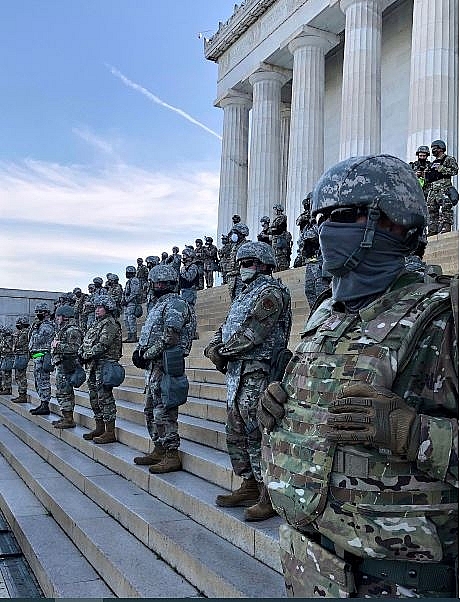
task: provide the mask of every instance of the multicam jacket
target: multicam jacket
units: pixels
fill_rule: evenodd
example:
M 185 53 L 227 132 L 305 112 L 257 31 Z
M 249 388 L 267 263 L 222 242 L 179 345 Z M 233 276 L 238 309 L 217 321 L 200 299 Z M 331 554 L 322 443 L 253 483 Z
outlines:
M 118 360 L 122 355 L 122 332 L 120 323 L 111 316 L 107 315 L 102 318 L 95 320 L 86 333 L 80 347 L 79 352 L 85 360 L 96 360 L 107 359 Z
M 71 322 L 63 323 L 56 333 L 54 340 L 58 343 L 51 350 L 52 359 L 55 366 L 63 363 L 69 365 L 64 368 L 71 372 L 70 366 L 73 365 L 76 359 L 79 348 L 82 343 L 83 335 L 81 331 L 72 320 Z
M 9 357 L 14 355 L 13 348 L 13 333 L 3 332 L 0 342 L 0 357 Z
M 315 531 L 330 539 L 337 546 L 359 557 L 381 559 L 437 562 L 457 555 L 458 463 L 458 352 L 449 287 L 445 280 L 432 284 L 421 283 L 416 275 L 408 274 L 397 280 L 389 291 L 355 314 L 345 313 L 330 299 L 325 300 L 309 318 L 300 342 L 285 372 L 283 386 L 288 394 L 285 417 L 270 435 L 264 434 L 262 453 L 266 482 L 277 511 L 297 530 L 306 533 Z M 340 396 L 342 387 L 357 382 L 379 385 L 396 393 L 417 410 L 421 423 L 421 441 L 416 462 L 363 445 L 338 445 L 328 442 L 322 434 L 321 426 L 326 423 L 328 403 Z
M 20 355 L 24 355 L 29 353 L 28 340 L 28 328 L 22 328 L 20 329 L 16 329 L 13 333 L 13 352 L 16 356 Z

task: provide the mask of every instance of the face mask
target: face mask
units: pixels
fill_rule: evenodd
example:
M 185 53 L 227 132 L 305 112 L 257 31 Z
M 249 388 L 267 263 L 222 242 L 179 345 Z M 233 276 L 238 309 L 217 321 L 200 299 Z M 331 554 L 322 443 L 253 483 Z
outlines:
M 234 241 L 234 243 L 238 242 L 238 235 L 236 233 L 232 233 L 230 238 L 233 243 Z
M 36 316 L 38 320 L 43 320 L 44 318 L 44 314 L 42 313 L 36 313 Z
M 241 267 L 240 270 L 240 275 L 243 282 L 249 282 L 254 279 L 257 274 L 257 271 L 251 268 L 245 268 Z

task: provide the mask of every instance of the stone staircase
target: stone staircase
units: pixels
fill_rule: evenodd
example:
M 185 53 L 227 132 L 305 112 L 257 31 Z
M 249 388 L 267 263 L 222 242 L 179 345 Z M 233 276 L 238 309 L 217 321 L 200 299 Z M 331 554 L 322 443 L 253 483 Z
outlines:
M 31 416 L 28 410 L 37 403 L 31 371 L 29 375 L 29 404 L 12 404 L 7 397 L 0 397 L 0 505 L 46 597 L 221 597 L 276 598 L 285 596 L 278 551 L 278 528 L 281 521 L 277 516 L 261 523 L 244 523 L 242 508 L 220 508 L 214 505 L 215 495 L 237 488 L 239 480 L 232 472 L 225 445 L 225 379 L 203 355 L 203 348 L 226 314 L 229 302 L 225 286 L 199 292 L 197 306 L 199 335 L 186 362 L 190 386 L 188 402 L 180 408 L 179 425 L 183 471 L 162 475 L 149 474 L 147 467 L 133 465 L 133 456 L 152 451 L 143 416 L 143 372 L 135 368 L 130 360 L 134 344 L 124 344 L 125 382 L 113 392 L 117 400 L 117 443 L 100 446 L 83 440 L 81 435 L 94 425 L 85 384 L 76 393 L 76 428 L 60 431 L 51 426 L 54 416 Z M 308 309 L 303 290 L 304 271 L 300 267 L 279 274 L 292 294 L 293 320 L 290 348 L 295 349 Z M 455 272 L 458 264 L 458 233 L 451 233 L 430 241 L 427 253 L 430 262 L 442 264 L 447 272 Z M 51 408 L 55 413 L 59 405 L 52 399 Z

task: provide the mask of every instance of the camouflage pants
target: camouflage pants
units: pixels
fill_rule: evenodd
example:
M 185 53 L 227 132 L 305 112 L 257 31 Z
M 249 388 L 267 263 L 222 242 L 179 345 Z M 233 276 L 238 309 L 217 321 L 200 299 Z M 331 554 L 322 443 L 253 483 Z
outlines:
M 227 447 L 233 469 L 235 474 L 245 479 L 254 477 L 258 482 L 262 482 L 260 462 L 261 458 L 261 433 L 259 429 L 256 414 L 258 403 L 260 396 L 268 384 L 268 375 L 261 370 L 242 375 L 236 395 L 232 406 L 227 408 L 226 439 Z
M 228 284 L 230 297 L 232 301 L 239 295 L 242 290 L 243 283 L 239 274 L 237 275 L 228 276 Z
M 160 363 L 153 361 L 151 369 L 147 370 L 145 374 L 146 380 L 146 385 L 145 389 L 146 395 L 144 411 L 146 425 L 150 436 L 153 442 L 168 449 L 178 449 L 180 444 L 180 440 L 178 432 L 178 408 L 166 409 L 161 400 L 161 392 L 160 388 L 163 371 Z
M 195 289 L 189 288 L 187 289 L 181 289 L 180 293 L 180 297 L 188 303 L 193 307 L 195 307 L 196 302 L 197 298 L 197 292 Z
M 214 280 L 213 271 L 211 271 L 205 270 L 204 275 L 205 273 L 206 287 L 208 288 L 212 288 L 214 284 Z
M 84 316 L 84 320 L 86 320 L 85 325 L 85 331 L 89 329 L 90 326 L 94 323 L 95 319 L 95 315 L 94 311 Z
M 106 423 L 116 419 L 116 406 L 113 394 L 113 387 L 103 385 L 102 380 L 102 363 L 98 362 L 94 363 L 87 369 L 87 381 L 90 403 L 92 409 L 96 420 L 102 420 Z
M 62 411 L 74 412 L 75 400 L 74 390 L 69 378 L 70 375 L 65 373 L 61 366 L 57 366 L 56 369 L 55 379 L 56 389 L 56 398 L 60 406 Z
M 280 253 L 275 251 L 275 252 L 276 269 L 272 270 L 275 272 L 281 271 L 288 270 L 290 265 L 290 255 L 288 255 L 284 253 Z
M 129 303 L 124 309 L 124 322 L 128 335 L 132 335 L 137 336 L 137 319 L 134 312 L 135 312 L 136 304 L 134 303 Z
M 18 394 L 21 395 L 26 395 L 27 393 L 27 374 L 26 370 L 19 370 L 15 369 L 15 381 L 18 388 Z
M 427 205 L 429 217 L 428 222 L 428 235 L 433 235 L 443 231 L 450 231 L 453 224 L 453 214 L 452 203 L 446 195 L 446 190 L 450 187 L 450 183 L 446 186 L 442 181 L 438 181 L 431 184 L 427 199 Z
M 0 371 L 0 379 L 1 383 L 0 388 L 2 390 L 10 390 L 12 386 L 12 371 L 8 370 L 4 370 Z
M 35 389 L 38 395 L 41 402 L 49 402 L 51 397 L 50 373 L 43 371 L 43 358 L 38 358 L 33 360 L 34 362 L 34 373 Z
M 305 270 L 305 295 L 309 304 L 310 310 L 318 297 L 322 292 L 328 288 L 328 286 L 325 282 L 322 276 L 322 265 L 318 262 L 307 262 Z

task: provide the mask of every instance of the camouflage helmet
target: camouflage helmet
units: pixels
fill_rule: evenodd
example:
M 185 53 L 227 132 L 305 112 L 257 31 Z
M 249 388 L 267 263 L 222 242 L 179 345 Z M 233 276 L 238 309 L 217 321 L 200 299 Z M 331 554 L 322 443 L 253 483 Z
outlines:
M 172 252 L 175 253 L 179 253 L 179 247 L 175 246 L 172 247 Z
M 125 270 L 125 273 L 128 274 L 136 274 L 136 268 L 133 266 L 127 266 Z
M 237 223 L 232 227 L 232 231 L 234 231 L 239 233 L 244 237 L 249 235 L 249 229 L 247 225 L 242 223 Z
M 16 321 L 16 325 L 23 326 L 29 326 L 30 322 L 29 317 L 25 315 L 21 315 L 17 317 Z
M 195 241 L 195 244 L 199 244 L 203 245 L 203 240 L 199 238 L 198 237 Z
M 37 313 L 40 312 L 45 312 L 50 313 L 50 310 L 45 302 L 38 302 L 35 306 L 34 310 L 36 314 Z
M 278 203 L 274 205 L 273 208 L 274 209 L 278 211 L 284 211 L 284 209 L 282 205 Z
M 99 277 L 95 277 L 92 282 L 96 285 L 102 286 L 103 282 L 103 279 Z
M 222 235 L 221 233 L 221 238 L 222 242 L 226 241 L 227 243 L 228 239 L 228 235 L 223 233 Z
M 73 294 L 80 293 L 82 292 L 81 288 L 77 287 L 76 286 L 73 290 Z
M 187 246 L 183 249 L 182 253 L 185 257 L 193 259 L 194 257 L 195 259 L 195 253 L 193 249 L 188 246 Z
M 213 238 L 210 236 L 205 236 L 205 241 L 211 243 L 213 243 Z
M 235 223 L 239 223 L 241 220 L 241 219 L 240 215 L 236 214 L 235 213 L 232 217 L 232 221 Z
M 147 257 L 146 258 L 146 263 L 158 264 L 160 261 L 160 257 L 156 256 L 149 256 Z
M 311 203 L 312 191 L 310 191 L 302 201 L 302 204 L 305 210 L 310 209 L 311 209 Z
M 446 150 L 446 145 L 444 141 L 439 139 L 438 140 L 434 140 L 431 144 L 431 148 L 433 148 L 434 146 L 438 146 L 444 153 Z
M 262 216 L 260 220 L 260 223 L 270 223 L 270 218 L 267 216 Z
M 109 273 L 108 275 L 107 273 L 107 280 L 115 282 L 119 280 L 119 279 L 118 275 L 113 273 Z
M 65 318 L 72 318 L 75 316 L 75 312 L 73 307 L 67 305 L 63 305 L 63 306 L 58 307 L 55 313 L 56 316 L 62 316 Z
M 143 263 L 143 259 L 142 257 L 138 257 L 140 258 L 136 258 L 138 259 L 136 260 L 138 264 L 142 264 Z
M 424 153 L 428 155 L 430 154 L 430 150 L 428 146 L 424 145 L 422 145 L 418 147 L 415 154 L 418 156 L 419 153 Z
M 104 307 L 107 311 L 114 312 L 117 308 L 116 304 L 112 297 L 106 294 L 102 294 L 95 297 L 93 303 L 95 308 L 96 307 L 100 306 Z
M 153 283 L 162 282 L 178 282 L 178 275 L 175 269 L 168 265 L 156 265 L 151 269 L 149 274 L 149 278 Z
M 246 259 L 257 259 L 261 263 L 275 268 L 276 264 L 274 253 L 272 247 L 266 243 L 262 242 L 246 242 L 238 250 L 236 256 L 236 260 L 239 261 Z
M 393 222 L 408 229 L 415 228 L 421 230 L 425 225 L 427 214 L 426 202 L 419 182 L 410 166 L 394 156 L 383 154 L 349 158 L 338 163 L 326 170 L 317 183 L 312 193 L 312 217 L 324 212 L 326 215 L 336 208 L 353 206 L 378 208 Z
M 3 325 L 2 332 L 5 334 L 11 335 L 13 333 L 13 329 L 9 325 L 5 325 L 4 327 Z

